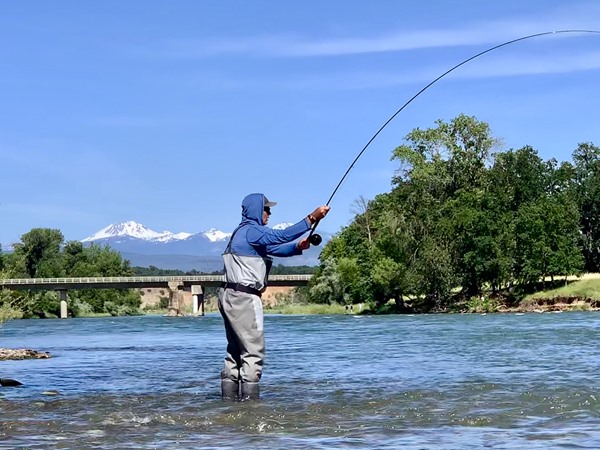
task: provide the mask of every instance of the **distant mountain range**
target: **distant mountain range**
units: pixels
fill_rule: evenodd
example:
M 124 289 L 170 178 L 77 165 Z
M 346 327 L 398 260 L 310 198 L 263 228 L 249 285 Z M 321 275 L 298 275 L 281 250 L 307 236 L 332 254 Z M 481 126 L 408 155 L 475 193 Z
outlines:
M 108 246 L 117 251 L 134 266 L 148 267 L 153 266 L 163 269 L 177 269 L 185 271 L 194 270 L 209 272 L 217 271 L 222 269 L 222 261 L 221 256 L 228 242 L 231 233 L 212 228 L 195 234 L 182 232 L 178 233 L 173 233 L 169 231 L 157 232 L 143 225 L 133 221 L 128 221 L 110 225 L 82 240 L 84 244 L 94 243 Z M 323 238 L 323 243 L 318 247 L 312 247 L 302 255 L 289 258 L 276 258 L 274 264 L 292 265 L 297 266 L 304 265 L 315 266 L 319 263 L 318 259 L 322 246 L 331 238 L 331 234 L 319 232 Z M 293 224 L 283 223 L 272 227 L 276 229 L 284 229 Z

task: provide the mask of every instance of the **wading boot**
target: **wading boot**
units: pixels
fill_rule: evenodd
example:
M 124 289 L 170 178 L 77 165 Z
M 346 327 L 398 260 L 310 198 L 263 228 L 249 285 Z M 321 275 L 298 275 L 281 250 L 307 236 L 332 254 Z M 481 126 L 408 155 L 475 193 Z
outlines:
M 239 383 L 230 379 L 221 379 L 221 387 L 222 399 L 228 401 L 234 401 L 238 400 L 239 394 Z
M 259 399 L 259 382 L 241 382 L 241 394 L 240 401 L 255 400 Z

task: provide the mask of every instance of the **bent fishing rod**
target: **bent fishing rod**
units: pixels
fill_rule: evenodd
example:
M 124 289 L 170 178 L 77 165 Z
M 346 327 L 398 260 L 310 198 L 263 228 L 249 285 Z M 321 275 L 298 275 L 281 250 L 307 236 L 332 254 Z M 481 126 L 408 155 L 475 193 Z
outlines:
M 555 35 L 569 33 L 581 33 L 600 34 L 599 30 L 582 30 L 574 29 L 572 30 L 560 30 L 544 32 L 529 35 L 507 41 L 489 48 L 474 55 L 460 62 L 449 69 L 430 82 L 415 94 L 398 109 L 376 132 L 357 155 L 341 178 L 327 201 L 326 206 L 328 206 L 353 167 L 370 145 L 392 120 L 410 104 L 423 93 L 437 82 L 457 69 L 471 61 L 495 50 L 521 41 L 548 35 Z M 322 237 L 314 232 L 321 220 L 317 220 L 312 226 L 308 237 L 310 244 L 318 246 L 322 241 Z

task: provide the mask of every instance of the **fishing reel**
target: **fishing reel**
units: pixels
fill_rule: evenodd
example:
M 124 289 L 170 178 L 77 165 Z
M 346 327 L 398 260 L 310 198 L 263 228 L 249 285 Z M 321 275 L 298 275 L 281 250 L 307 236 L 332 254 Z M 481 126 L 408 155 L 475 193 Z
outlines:
M 322 239 L 321 235 L 315 233 L 310 235 L 309 235 L 308 239 L 311 245 L 318 246 L 322 243 Z

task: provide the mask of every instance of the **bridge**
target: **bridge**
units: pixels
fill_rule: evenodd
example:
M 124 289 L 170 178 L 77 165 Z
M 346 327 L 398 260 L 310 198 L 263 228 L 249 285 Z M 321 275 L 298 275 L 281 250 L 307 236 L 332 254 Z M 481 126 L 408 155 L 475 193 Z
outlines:
M 219 287 L 224 280 L 224 275 L 195 275 L 193 276 L 155 276 L 121 277 L 87 277 L 51 278 L 0 279 L 0 289 L 21 290 L 53 290 L 58 291 L 61 303 L 60 318 L 68 317 L 67 291 L 73 289 L 99 289 L 164 288 L 169 290 L 169 315 L 182 315 L 182 308 L 181 291 L 191 289 L 193 302 L 193 314 L 199 314 L 199 309 L 204 316 L 204 288 L 209 287 Z M 270 275 L 268 279 L 268 286 L 306 286 L 312 275 Z

